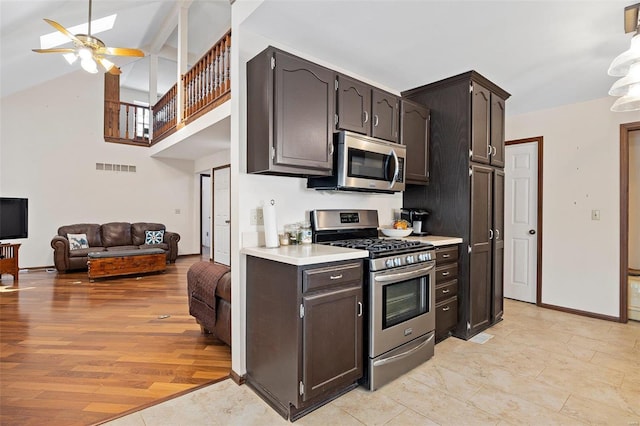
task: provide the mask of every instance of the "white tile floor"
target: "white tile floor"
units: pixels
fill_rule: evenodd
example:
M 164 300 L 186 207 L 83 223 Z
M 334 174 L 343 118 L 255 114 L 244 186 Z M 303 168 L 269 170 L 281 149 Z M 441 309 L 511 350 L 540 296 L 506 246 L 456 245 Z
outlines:
M 640 425 L 640 322 L 622 324 L 583 317 L 540 308 L 529 304 L 506 300 L 504 321 L 486 331 L 494 337 L 482 345 L 450 337 L 438 344 L 434 358 L 373 393 L 359 387 L 295 422 L 300 425 L 423 425 L 530 424 L 534 425 L 569 424 Z M 107 423 L 112 426 L 187 425 L 283 425 L 288 423 L 277 414 L 249 388 L 227 380 Z

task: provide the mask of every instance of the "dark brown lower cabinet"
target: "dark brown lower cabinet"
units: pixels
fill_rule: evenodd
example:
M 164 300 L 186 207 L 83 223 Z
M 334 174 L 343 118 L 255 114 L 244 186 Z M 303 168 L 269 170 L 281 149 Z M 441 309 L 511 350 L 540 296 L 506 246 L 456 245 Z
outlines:
M 363 334 L 362 277 L 362 261 L 358 260 L 306 266 L 296 266 L 247 255 L 247 383 L 285 419 L 295 420 L 329 401 L 337 396 L 354 388 L 363 372 L 362 338 Z
M 435 290 L 436 294 L 436 343 L 450 336 L 452 331 L 456 328 L 458 321 L 458 245 L 447 245 L 449 246 L 436 247 L 436 286 Z

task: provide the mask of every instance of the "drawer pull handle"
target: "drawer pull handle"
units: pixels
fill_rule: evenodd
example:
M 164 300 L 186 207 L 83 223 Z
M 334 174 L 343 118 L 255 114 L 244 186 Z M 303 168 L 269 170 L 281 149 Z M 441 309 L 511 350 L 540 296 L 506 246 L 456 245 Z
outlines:
M 448 294 L 450 291 L 450 289 L 443 289 L 442 292 L 442 294 Z
M 330 276 L 330 279 L 333 280 L 337 280 L 343 278 L 343 275 L 341 274 L 337 275 L 334 275 Z
M 358 301 L 358 317 L 362 317 L 363 313 L 363 306 L 362 302 Z
M 451 273 L 448 271 L 444 271 L 446 272 L 442 272 L 442 276 L 446 277 L 447 276 Z
M 450 307 L 448 306 L 444 306 L 442 310 L 445 312 L 450 310 Z
M 452 255 L 448 254 L 443 254 L 442 257 L 444 258 L 448 258 Z

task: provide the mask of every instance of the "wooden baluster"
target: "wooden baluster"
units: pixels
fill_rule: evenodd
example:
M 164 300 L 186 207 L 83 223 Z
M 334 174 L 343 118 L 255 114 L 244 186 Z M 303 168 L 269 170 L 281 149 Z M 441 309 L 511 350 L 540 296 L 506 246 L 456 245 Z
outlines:
M 230 70 L 231 40 L 231 36 L 230 32 L 229 32 L 226 37 L 226 43 L 227 47 L 226 52 L 226 65 L 227 65 L 226 69 L 225 92 L 230 90 Z

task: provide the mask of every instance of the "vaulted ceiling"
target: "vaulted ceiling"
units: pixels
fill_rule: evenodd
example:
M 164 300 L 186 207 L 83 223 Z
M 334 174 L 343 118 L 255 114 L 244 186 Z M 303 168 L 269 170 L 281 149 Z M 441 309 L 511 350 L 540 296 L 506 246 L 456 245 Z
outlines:
M 193 1 L 189 0 L 174 1 L 160 0 L 92 0 L 92 16 L 93 20 L 116 13 L 117 17 L 113 29 L 95 35 L 108 46 L 140 48 L 148 55 L 143 58 L 121 57 L 109 57 L 123 72 L 120 78 L 121 86 L 136 90 L 149 91 L 149 53 L 155 53 L 159 55 L 158 74 L 158 92 L 163 95 L 176 81 L 178 7 L 188 8 L 188 38 L 189 64 L 193 63 L 213 45 L 231 26 L 231 7 L 228 0 Z M 40 47 L 40 36 L 56 30 L 42 19 L 54 20 L 66 28 L 85 23 L 88 19 L 89 0 L 1 0 L 0 5 L 0 45 L 1 49 L 0 80 L 2 97 L 78 70 L 79 64 L 69 65 L 60 54 L 35 54 L 31 49 Z M 72 43 L 67 43 L 64 47 L 71 47 Z
M 605 73 L 611 60 L 629 47 L 631 36 L 623 31 L 623 11 L 633 0 L 557 1 L 341 0 L 265 0 L 245 22 L 243 28 L 396 90 L 402 91 L 473 69 L 479 72 L 512 94 L 507 110 L 508 115 L 604 97 L 615 79 Z M 175 80 L 175 66 L 177 7 L 189 5 L 189 28 L 188 45 L 191 58 L 199 58 L 230 26 L 231 5 L 228 0 L 211 1 L 127 0 L 93 0 L 93 18 L 118 13 L 115 28 L 98 36 L 109 46 L 141 48 L 148 53 L 150 46 L 161 44 L 159 92 L 163 93 Z M 32 53 L 30 49 L 39 47 L 39 36 L 54 30 L 41 19 L 50 18 L 67 27 L 87 22 L 88 0 L 2 0 L 0 4 L 1 92 L 5 96 L 78 69 L 68 65 L 60 55 Z M 122 67 L 121 85 L 142 90 L 147 90 L 148 58 L 117 58 L 113 61 Z

